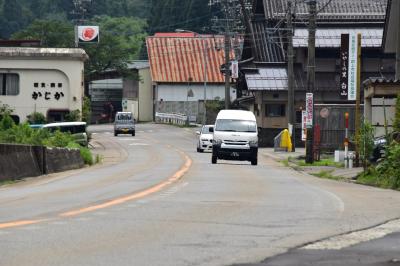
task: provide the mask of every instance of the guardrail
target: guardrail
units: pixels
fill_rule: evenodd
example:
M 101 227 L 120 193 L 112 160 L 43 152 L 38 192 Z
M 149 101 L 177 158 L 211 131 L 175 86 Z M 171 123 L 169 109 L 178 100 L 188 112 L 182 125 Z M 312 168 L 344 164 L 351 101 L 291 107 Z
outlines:
M 174 124 L 183 125 L 188 122 L 187 117 L 186 115 L 178 113 L 162 113 L 156 112 L 155 117 L 157 123 L 167 123 Z

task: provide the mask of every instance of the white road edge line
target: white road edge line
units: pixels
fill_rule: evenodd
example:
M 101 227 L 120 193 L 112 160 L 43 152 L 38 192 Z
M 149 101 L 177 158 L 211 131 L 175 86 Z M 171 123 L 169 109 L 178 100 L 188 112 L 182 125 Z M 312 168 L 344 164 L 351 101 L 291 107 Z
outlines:
M 312 250 L 339 250 L 358 244 L 371 241 L 380 238 L 384 237 L 388 235 L 396 232 L 400 232 L 400 218 L 375 227 L 346 234 L 333 237 L 307 245 L 299 249 Z

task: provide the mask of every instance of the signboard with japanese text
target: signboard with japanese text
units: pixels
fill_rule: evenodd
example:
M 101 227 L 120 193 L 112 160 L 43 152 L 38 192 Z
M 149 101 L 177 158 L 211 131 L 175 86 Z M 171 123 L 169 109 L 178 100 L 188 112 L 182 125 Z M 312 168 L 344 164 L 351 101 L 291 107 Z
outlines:
M 357 83 L 358 73 L 358 59 L 359 61 L 358 50 L 359 42 L 357 34 L 353 33 L 349 35 L 349 58 L 348 65 L 349 63 L 348 70 L 348 100 L 351 101 L 355 101 L 356 99 L 357 87 L 358 81 Z
M 231 69 L 232 75 L 231 77 L 234 79 L 237 79 L 239 76 L 239 72 L 238 61 L 232 61 L 231 65 Z
M 342 34 L 341 37 L 340 61 L 340 96 L 343 100 L 348 98 L 348 77 L 349 57 L 349 34 Z
M 313 100 L 313 93 L 306 93 L 306 108 L 307 116 L 306 114 L 307 119 L 306 120 L 306 124 L 307 128 L 312 128 L 313 124 L 313 109 L 314 105 Z
M 302 141 L 306 141 L 307 127 L 306 123 L 307 119 L 307 112 L 303 110 L 302 113 L 302 133 L 301 137 Z

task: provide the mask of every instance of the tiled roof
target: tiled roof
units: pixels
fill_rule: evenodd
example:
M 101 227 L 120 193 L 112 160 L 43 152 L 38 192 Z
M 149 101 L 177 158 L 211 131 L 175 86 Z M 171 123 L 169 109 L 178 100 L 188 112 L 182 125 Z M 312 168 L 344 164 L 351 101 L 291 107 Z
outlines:
M 190 81 L 193 82 L 204 82 L 204 57 L 205 53 L 204 44 L 207 48 L 207 82 L 214 83 L 220 83 L 224 82 L 224 77 L 220 71 L 221 65 L 225 63 L 224 48 L 224 40 L 223 36 L 200 35 L 195 35 L 195 37 L 178 37 L 173 37 L 148 37 L 146 41 L 152 77 L 154 82 L 182 83 Z M 234 54 L 232 50 L 230 57 L 234 59 Z
M 321 28 L 316 30 L 316 47 L 320 48 L 323 47 L 327 47 L 332 48 L 341 46 L 341 34 L 356 33 L 361 33 L 362 42 L 362 47 L 369 47 L 380 48 L 382 44 L 383 32 L 383 28 L 341 28 L 343 29 L 337 28 L 331 29 Z M 293 43 L 294 47 L 308 47 L 308 29 L 296 29 L 295 34 L 293 38 Z
M 272 31 L 268 24 L 265 20 L 253 21 L 254 40 L 255 44 L 255 61 L 262 62 L 271 62 L 278 63 L 285 62 L 285 57 L 283 47 L 280 41 L 281 36 L 279 31 Z
M 387 0 L 332 0 L 318 15 L 318 20 L 370 20 L 374 21 L 378 20 L 383 22 L 385 19 L 385 15 L 387 3 Z M 286 17 L 287 4 L 288 0 L 263 0 L 266 12 L 266 19 L 274 19 Z M 308 14 L 308 4 L 303 1 L 297 1 L 296 8 L 296 16 L 303 17 Z M 331 0 L 317 0 L 317 10 L 319 10 L 327 4 Z
M 286 68 L 274 67 L 269 68 L 259 68 L 259 73 L 251 74 L 245 74 L 248 90 L 252 91 L 261 90 L 287 90 L 288 82 L 287 72 Z

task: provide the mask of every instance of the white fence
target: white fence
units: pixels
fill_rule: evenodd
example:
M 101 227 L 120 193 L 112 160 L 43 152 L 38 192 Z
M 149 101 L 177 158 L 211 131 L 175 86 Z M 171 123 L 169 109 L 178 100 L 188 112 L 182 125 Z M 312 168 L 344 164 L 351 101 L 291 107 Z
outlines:
M 155 117 L 157 123 L 169 123 L 181 125 L 187 123 L 187 116 L 183 114 L 177 113 L 162 113 L 156 112 Z

